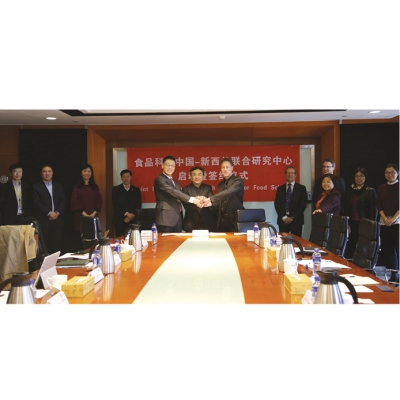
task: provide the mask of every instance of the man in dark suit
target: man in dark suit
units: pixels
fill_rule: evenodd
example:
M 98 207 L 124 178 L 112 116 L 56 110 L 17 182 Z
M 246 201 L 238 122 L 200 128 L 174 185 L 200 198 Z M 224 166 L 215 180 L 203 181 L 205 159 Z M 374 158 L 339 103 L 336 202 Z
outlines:
M 125 169 L 120 172 L 121 182 L 123 183 L 112 188 L 112 202 L 114 210 L 113 219 L 112 221 L 115 226 L 115 233 L 117 237 L 123 236 L 129 225 L 136 222 L 136 211 L 142 207 L 141 192 L 139 188 L 131 185 L 132 173 L 129 169 Z
M 292 165 L 285 168 L 286 183 L 278 187 L 274 203 L 275 209 L 278 215 L 277 220 L 280 232 L 287 232 L 301 237 L 303 224 L 304 224 L 304 212 L 306 208 L 307 200 L 307 192 L 305 186 L 295 182 L 297 171 Z
M 42 165 L 40 173 L 42 181 L 33 185 L 32 190 L 32 197 L 34 209 L 34 214 L 38 222 L 41 229 L 48 253 L 51 254 L 61 250 L 62 242 L 63 228 L 65 224 L 64 217 L 64 213 L 66 202 L 65 192 L 62 185 L 53 181 L 53 168 L 48 165 Z
M 11 180 L 1 186 L 0 201 L 1 221 L 1 225 L 16 225 L 25 224 L 25 220 L 31 218 L 32 207 L 31 198 L 31 185 L 21 181 L 23 174 L 23 169 L 21 164 L 12 164 L 9 169 Z
M 342 201 L 341 211 L 341 215 L 344 215 L 344 206 L 343 206 L 345 195 L 345 183 L 343 178 L 333 175 L 334 188 L 340 192 Z M 314 189 L 312 197 L 312 202 L 313 210 L 315 210 L 315 205 L 320 199 L 322 195 L 322 177 L 315 181 Z M 328 174 L 334 174 L 334 170 L 336 166 L 336 164 L 334 160 L 330 158 L 323 159 L 322 171 L 323 169 L 323 175 Z
M 178 181 L 173 179 L 172 175 L 175 169 L 176 161 L 174 157 L 170 156 L 164 157 L 162 167 L 163 173 L 156 177 L 154 184 L 154 189 L 156 200 L 156 221 L 158 232 L 182 232 L 182 208 L 181 203 L 182 201 L 201 206 L 201 200 L 182 192 Z
M 244 183 L 243 179 L 233 174 L 233 159 L 226 157 L 220 161 L 221 172 L 224 179 L 218 185 L 218 193 L 202 201 L 205 207 L 210 206 L 217 207 L 218 211 L 217 231 L 222 232 L 237 232 L 236 214 L 236 210 L 240 209 L 244 209 L 243 203 L 244 191 Z
M 193 229 L 205 229 L 215 233 L 216 227 L 216 216 L 214 210 L 209 207 L 205 207 L 201 208 L 191 203 L 184 203 L 185 215 L 183 221 L 183 230 L 187 232 L 192 232 Z M 190 169 L 190 175 L 192 183 L 186 186 L 181 191 L 193 197 L 201 197 L 208 198 L 213 195 L 212 188 L 210 185 L 202 183 L 204 175 L 204 169 L 196 166 Z

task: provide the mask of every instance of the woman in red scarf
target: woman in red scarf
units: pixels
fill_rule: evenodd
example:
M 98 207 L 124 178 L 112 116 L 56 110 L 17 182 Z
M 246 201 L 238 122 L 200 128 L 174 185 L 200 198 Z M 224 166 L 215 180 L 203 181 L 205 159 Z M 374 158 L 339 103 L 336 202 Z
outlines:
M 325 174 L 322 178 L 322 186 L 323 190 L 321 198 L 317 201 L 315 210 L 313 214 L 318 213 L 316 212 L 330 213 L 334 215 L 340 215 L 341 205 L 341 196 L 339 191 L 334 188 L 333 178 L 333 174 Z

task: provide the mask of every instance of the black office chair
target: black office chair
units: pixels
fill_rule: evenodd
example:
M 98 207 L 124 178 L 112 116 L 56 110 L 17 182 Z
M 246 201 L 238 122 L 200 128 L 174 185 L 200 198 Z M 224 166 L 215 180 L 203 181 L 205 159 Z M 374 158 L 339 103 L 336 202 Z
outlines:
M 310 235 L 309 241 L 317 245 L 321 248 L 326 248 L 329 236 L 332 214 L 328 213 L 321 213 L 317 212 L 319 213 L 312 214 L 312 227 Z
M 266 218 L 264 209 L 240 209 L 236 211 L 237 231 L 240 232 L 247 232 L 247 230 L 253 230 L 255 223 L 258 223 L 260 228 L 260 223 L 265 221 Z
M 152 224 L 156 222 L 155 220 L 156 210 L 155 208 L 141 208 L 143 209 L 138 209 L 136 212 L 136 221 L 135 223 L 140 225 L 139 231 L 146 230 L 151 230 L 152 226 Z
M 93 243 L 101 238 L 102 238 L 100 221 L 99 218 L 87 216 L 81 216 L 81 237 L 84 249 L 90 248 Z
M 363 217 L 360 221 L 358 233 L 358 238 L 355 251 L 351 261 L 359 267 L 372 273 L 374 273 L 374 268 L 376 264 L 378 258 L 380 245 L 380 227 L 378 222 L 364 218 Z
M 327 242 L 326 249 L 338 256 L 343 257 L 346 247 L 348 239 L 348 217 L 344 216 L 338 216 L 332 215 L 331 219 L 329 236 Z

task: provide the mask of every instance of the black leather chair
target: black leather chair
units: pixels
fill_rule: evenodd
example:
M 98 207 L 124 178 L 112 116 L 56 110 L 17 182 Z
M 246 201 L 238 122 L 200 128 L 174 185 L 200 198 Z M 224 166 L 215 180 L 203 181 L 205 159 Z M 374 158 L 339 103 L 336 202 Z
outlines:
M 156 210 L 155 208 L 141 208 L 143 209 L 138 209 L 136 213 L 136 221 L 135 223 L 140 225 L 139 231 L 146 230 L 151 230 L 152 226 L 152 224 L 156 222 L 155 220 Z
M 336 255 L 343 257 L 346 248 L 348 237 L 348 217 L 344 216 L 338 216 L 332 215 L 331 219 L 329 236 L 327 241 L 326 250 L 328 250 Z
M 309 241 L 317 245 L 321 248 L 326 248 L 329 236 L 332 214 L 328 213 L 321 213 L 317 212 L 319 213 L 312 214 L 312 227 L 310 235 Z
M 96 241 L 102 238 L 100 221 L 99 218 L 86 216 L 81 216 L 81 237 L 84 249 L 90 248 L 94 241 Z
M 380 227 L 378 222 L 368 219 L 362 218 L 359 225 L 358 238 L 355 251 L 351 261 L 358 266 L 373 273 L 378 258 L 380 245 Z
M 237 231 L 240 232 L 247 232 L 247 230 L 253 230 L 255 223 L 258 223 L 260 228 L 260 223 L 265 221 L 266 218 L 264 209 L 241 209 L 236 211 Z

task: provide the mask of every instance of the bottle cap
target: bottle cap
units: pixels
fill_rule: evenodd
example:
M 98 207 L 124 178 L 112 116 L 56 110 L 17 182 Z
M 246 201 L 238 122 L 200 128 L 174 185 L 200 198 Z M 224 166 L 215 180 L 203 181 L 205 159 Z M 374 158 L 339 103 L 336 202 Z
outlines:
M 314 250 L 315 252 L 319 252 L 320 249 L 319 248 L 315 248 Z

